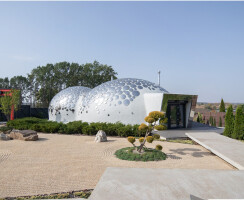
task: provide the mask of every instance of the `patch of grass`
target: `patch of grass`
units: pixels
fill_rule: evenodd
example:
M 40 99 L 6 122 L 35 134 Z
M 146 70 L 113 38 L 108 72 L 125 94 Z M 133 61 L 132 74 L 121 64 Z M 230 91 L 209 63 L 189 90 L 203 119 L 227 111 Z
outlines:
M 144 153 L 142 154 L 133 153 L 133 150 L 135 150 L 135 147 L 128 147 L 120 149 L 115 152 L 116 157 L 123 160 L 136 161 L 145 161 L 143 162 L 152 161 L 156 161 L 165 160 L 167 157 L 167 155 L 161 151 L 153 149 L 148 149 L 144 148 Z
M 19 197 L 12 197 L 0 198 L 0 200 L 19 200 L 30 199 L 28 200 L 35 199 L 61 199 L 78 198 L 82 198 L 87 199 L 91 194 L 92 190 L 86 190 L 82 191 L 75 191 L 63 193 L 59 193 L 40 195 L 27 196 Z
M 178 139 L 166 140 L 160 139 L 155 141 L 169 142 L 177 143 L 188 144 L 192 144 L 192 145 L 196 144 L 193 140 L 187 139 Z
M 182 140 L 184 139 L 177 139 L 173 140 L 167 140 L 167 142 L 181 143 L 184 144 L 195 144 L 194 141 L 186 139 Z

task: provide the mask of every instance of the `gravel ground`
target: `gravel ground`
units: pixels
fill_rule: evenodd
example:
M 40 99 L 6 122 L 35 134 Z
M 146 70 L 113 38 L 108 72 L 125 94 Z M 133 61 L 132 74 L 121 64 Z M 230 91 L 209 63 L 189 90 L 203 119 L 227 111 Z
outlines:
M 100 143 L 94 143 L 94 136 L 61 135 L 57 134 L 45 134 L 39 133 L 39 141 L 22 141 L 18 140 L 0 141 L 0 197 L 10 197 L 53 193 L 58 192 L 66 192 L 76 190 L 93 189 L 106 168 L 107 167 L 125 167 L 158 168 L 175 168 L 208 169 L 224 169 L 229 170 L 234 168 L 199 145 L 195 145 L 175 143 L 155 141 L 151 144 L 146 145 L 149 147 L 154 147 L 158 144 L 163 145 L 163 150 L 168 156 L 167 160 L 155 162 L 143 162 L 125 161 L 117 159 L 113 154 L 117 149 L 130 146 L 126 138 L 108 137 L 108 142 Z

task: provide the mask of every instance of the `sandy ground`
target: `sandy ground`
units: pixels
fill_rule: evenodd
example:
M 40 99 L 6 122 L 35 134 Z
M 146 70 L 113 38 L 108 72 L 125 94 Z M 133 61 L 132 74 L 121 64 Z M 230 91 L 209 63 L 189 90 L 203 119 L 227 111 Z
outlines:
M 235 168 L 198 145 L 192 145 L 157 141 L 147 147 L 155 147 L 156 144 L 162 144 L 163 150 L 168 156 L 167 160 L 155 162 L 139 162 L 118 160 L 113 154 L 119 148 L 130 146 L 126 139 L 127 138 L 108 137 L 109 142 L 101 143 L 94 143 L 94 136 L 79 136 L 71 135 L 43 134 L 39 133 L 39 141 L 22 141 L 18 140 L 4 141 L 0 141 L 0 197 L 11 197 L 29 195 L 54 193 L 55 192 L 62 192 L 85 189 L 93 189 L 106 168 L 107 167 L 130 167 L 153 168 L 184 168 L 207 169 L 224 169 L 229 170 Z

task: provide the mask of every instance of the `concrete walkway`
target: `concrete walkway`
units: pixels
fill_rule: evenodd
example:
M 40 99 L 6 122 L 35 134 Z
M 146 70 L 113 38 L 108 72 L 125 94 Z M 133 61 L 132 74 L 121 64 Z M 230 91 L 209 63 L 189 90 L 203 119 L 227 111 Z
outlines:
M 210 199 L 244 199 L 244 193 L 243 187 L 244 183 L 244 171 L 232 170 L 221 170 L 177 169 L 165 169 L 121 168 L 110 168 L 109 166 L 103 174 L 91 195 L 89 200 L 106 200 L 110 199 L 129 200 L 134 200 L 138 199 L 143 200 L 177 200 Z
M 193 140 L 213 153 L 221 158 L 235 167 L 240 170 L 244 170 L 244 143 L 237 140 L 226 137 L 218 134 L 214 132 L 210 132 L 206 133 L 202 132 L 196 132 L 194 133 L 186 133 L 187 136 Z
M 167 140 L 174 139 L 178 139 L 178 138 L 182 139 L 186 139 L 188 138 L 186 134 L 186 133 L 195 132 L 215 132 L 221 134 L 223 133 L 224 129 L 222 128 L 213 127 L 205 124 L 194 122 L 190 122 L 191 126 L 188 128 L 176 129 L 172 129 L 161 131 L 154 131 L 154 133 L 156 133 L 160 135 L 161 137 L 161 139 Z

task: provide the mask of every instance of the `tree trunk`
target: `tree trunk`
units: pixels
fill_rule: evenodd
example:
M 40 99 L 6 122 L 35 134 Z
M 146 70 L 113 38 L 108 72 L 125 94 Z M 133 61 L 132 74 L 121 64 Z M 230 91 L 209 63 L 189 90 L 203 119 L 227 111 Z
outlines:
M 141 144 L 138 149 L 138 151 L 140 154 L 142 149 L 145 144 L 147 136 L 150 134 L 150 131 L 148 131 L 145 136 L 144 139 L 144 140 Z

